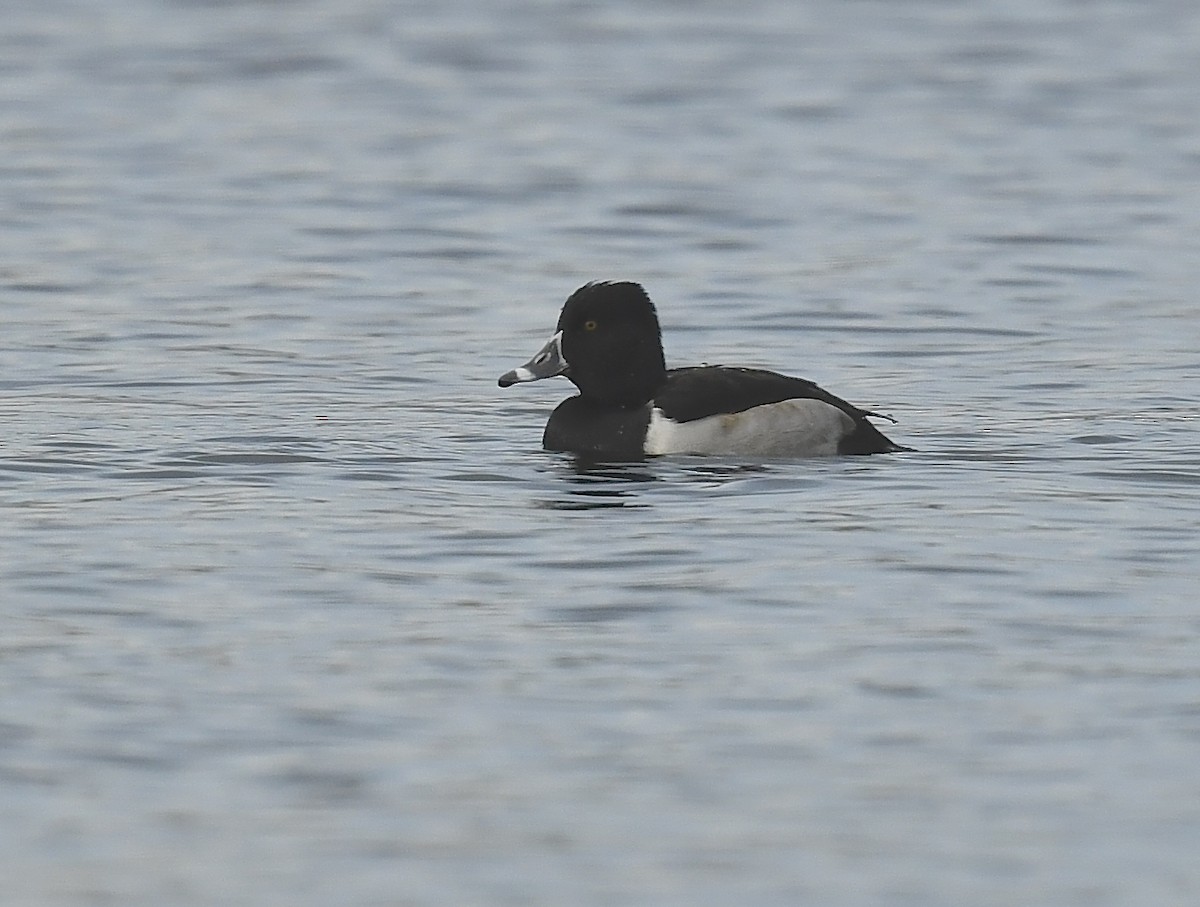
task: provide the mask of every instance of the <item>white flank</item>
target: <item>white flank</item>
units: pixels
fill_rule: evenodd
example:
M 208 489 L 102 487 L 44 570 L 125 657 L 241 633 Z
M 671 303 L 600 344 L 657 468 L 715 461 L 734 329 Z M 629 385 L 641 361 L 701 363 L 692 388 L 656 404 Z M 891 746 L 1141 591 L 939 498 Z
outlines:
M 656 407 L 652 410 L 644 446 L 645 454 L 652 455 L 683 453 L 718 455 L 744 455 L 770 457 L 830 456 L 837 454 L 839 440 L 854 430 L 854 421 L 838 408 L 815 399 L 793 399 L 760 406 L 739 413 L 723 414 L 679 424 L 668 418 Z

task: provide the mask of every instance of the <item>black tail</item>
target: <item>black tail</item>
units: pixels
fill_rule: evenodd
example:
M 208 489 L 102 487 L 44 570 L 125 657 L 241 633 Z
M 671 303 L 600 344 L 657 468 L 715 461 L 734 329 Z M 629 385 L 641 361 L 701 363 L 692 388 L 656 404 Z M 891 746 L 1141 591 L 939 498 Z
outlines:
M 864 417 L 860 417 L 853 432 L 845 437 L 839 442 L 838 453 L 844 455 L 867 455 L 879 453 L 910 452 L 915 449 L 897 444 L 889 439 Z M 896 421 L 890 417 L 868 412 L 865 414 Z

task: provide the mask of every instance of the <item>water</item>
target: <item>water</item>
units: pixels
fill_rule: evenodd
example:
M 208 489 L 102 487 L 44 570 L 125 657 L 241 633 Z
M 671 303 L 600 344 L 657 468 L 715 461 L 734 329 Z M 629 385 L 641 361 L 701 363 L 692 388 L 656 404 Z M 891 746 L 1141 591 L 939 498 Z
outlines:
M 6 9 L 0 43 L 0 414 L 0 598 L 0 873 L 11 904 L 982 904 L 1192 905 L 1200 894 L 1200 675 L 1197 282 L 1200 257 L 1200 8 L 1187 2 L 685 4 L 69 2 Z M 682 458 L 588 470 L 538 449 L 545 417 L 570 388 L 558 381 L 500 391 L 494 379 L 538 348 L 569 291 L 590 278 L 641 279 L 661 306 L 669 363 L 725 362 L 791 371 L 901 421 L 887 433 L 917 453 L 864 459 L 763 463 Z

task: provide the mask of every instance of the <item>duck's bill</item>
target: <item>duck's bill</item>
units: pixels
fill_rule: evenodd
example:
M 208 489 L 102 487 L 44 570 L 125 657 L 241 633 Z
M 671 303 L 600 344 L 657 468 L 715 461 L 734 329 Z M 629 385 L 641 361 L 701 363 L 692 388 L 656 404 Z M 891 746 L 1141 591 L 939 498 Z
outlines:
M 529 382 L 565 374 L 569 366 L 562 354 L 561 343 L 562 331 L 554 335 L 528 363 L 502 375 L 498 381 L 500 387 L 507 387 L 517 383 Z

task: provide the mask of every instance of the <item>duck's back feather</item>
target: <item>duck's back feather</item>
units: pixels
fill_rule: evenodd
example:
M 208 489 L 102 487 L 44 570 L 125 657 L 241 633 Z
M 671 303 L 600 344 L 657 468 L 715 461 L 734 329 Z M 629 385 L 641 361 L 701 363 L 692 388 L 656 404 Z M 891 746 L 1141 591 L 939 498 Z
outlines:
M 820 421 L 820 428 L 831 433 L 832 453 L 865 454 L 902 450 L 874 427 L 866 418 L 877 414 L 856 407 L 808 380 L 759 369 L 715 366 L 701 366 L 668 370 L 667 381 L 654 396 L 653 405 L 662 417 L 680 426 L 701 420 L 743 413 L 758 407 L 773 407 L 786 401 L 816 401 L 838 410 L 846 418 L 837 418 L 834 413 L 826 413 L 824 407 L 793 405 L 768 409 L 760 413 L 761 425 L 775 431 L 784 430 L 783 423 L 794 421 L 800 434 L 808 433 Z M 731 426 L 742 420 L 728 420 Z

